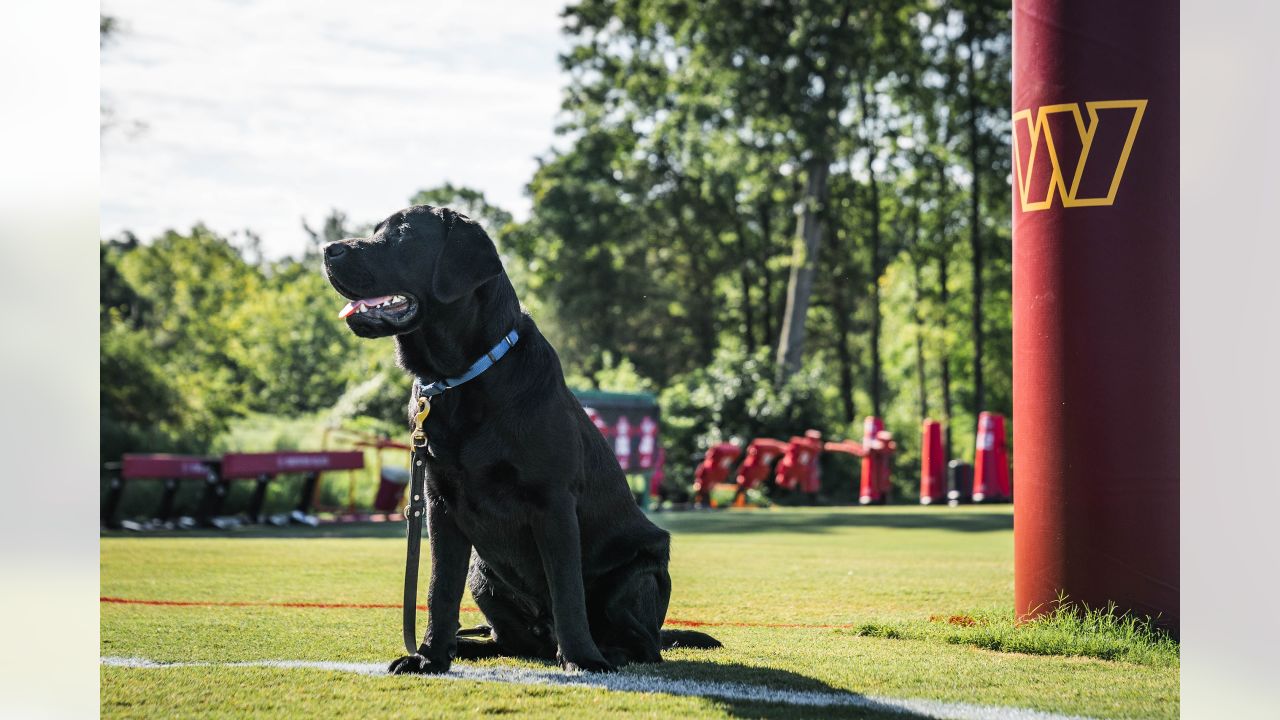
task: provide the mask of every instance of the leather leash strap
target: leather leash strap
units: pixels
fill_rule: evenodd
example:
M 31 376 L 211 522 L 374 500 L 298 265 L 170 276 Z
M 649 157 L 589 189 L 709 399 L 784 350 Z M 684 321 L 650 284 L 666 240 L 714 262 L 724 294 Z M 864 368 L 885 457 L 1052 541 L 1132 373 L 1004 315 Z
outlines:
M 403 606 L 403 634 L 406 650 L 411 655 L 417 654 L 416 617 L 416 602 L 422 528 L 426 508 L 425 479 L 426 469 L 425 460 L 428 454 L 427 439 L 424 424 L 430 412 L 430 398 L 471 380 L 483 373 L 504 357 L 515 345 L 519 338 L 518 330 L 512 329 L 482 357 L 475 361 L 462 376 L 427 383 L 421 376 L 415 380 L 417 410 L 414 417 L 411 442 L 413 448 L 409 503 L 405 510 L 408 528 L 406 565 Z
M 408 655 L 418 654 L 416 627 L 416 605 L 422 529 L 426 506 L 425 485 L 427 441 L 423 425 L 430 411 L 429 398 L 420 395 L 416 400 L 418 408 L 414 421 L 414 427 L 411 437 L 413 449 L 411 456 L 412 465 L 408 504 L 404 512 L 408 521 L 407 548 L 403 602 L 403 639 Z

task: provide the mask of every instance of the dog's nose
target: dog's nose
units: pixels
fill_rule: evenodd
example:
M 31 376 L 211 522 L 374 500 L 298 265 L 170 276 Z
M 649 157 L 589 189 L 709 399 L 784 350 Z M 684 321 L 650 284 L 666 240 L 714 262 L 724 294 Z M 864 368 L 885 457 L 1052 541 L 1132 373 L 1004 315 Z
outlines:
M 327 258 L 337 258 L 346 252 L 347 248 L 342 242 L 335 241 L 324 246 L 324 253 Z

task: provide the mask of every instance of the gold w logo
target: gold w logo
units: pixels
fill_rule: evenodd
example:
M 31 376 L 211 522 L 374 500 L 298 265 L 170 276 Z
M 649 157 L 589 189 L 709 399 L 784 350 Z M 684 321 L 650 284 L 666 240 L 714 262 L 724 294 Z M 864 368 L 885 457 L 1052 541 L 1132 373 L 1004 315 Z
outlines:
M 1148 100 L 1094 101 L 1083 103 L 1089 119 L 1087 126 L 1079 103 L 1040 106 L 1033 120 L 1030 108 L 1019 111 L 1012 115 L 1014 164 L 1021 209 L 1025 212 L 1050 209 L 1056 192 L 1065 208 L 1113 205 Z M 1123 122 L 1131 112 L 1126 133 Z M 1100 110 L 1107 121 L 1105 127 L 1099 115 Z

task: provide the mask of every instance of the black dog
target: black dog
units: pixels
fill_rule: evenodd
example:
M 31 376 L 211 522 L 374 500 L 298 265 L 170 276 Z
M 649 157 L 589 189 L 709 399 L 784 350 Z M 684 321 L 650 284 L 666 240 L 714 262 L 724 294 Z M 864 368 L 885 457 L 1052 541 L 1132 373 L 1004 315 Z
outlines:
M 566 386 L 557 354 L 519 304 L 492 241 L 478 224 L 451 210 L 420 205 L 396 213 L 375 227 L 371 237 L 331 243 L 324 250 L 325 269 L 334 288 L 352 302 L 343 310 L 351 330 L 362 337 L 396 336 L 400 366 L 425 380 L 458 377 L 514 328 L 520 337 L 508 354 L 478 377 L 434 397 L 425 427 L 428 438 L 427 520 L 432 561 L 428 592 L 430 614 L 426 638 L 416 655 L 399 658 L 390 667 L 394 673 L 438 673 L 447 671 L 454 657 L 469 659 L 502 655 L 554 659 L 566 670 L 608 671 L 630 662 L 660 662 L 660 650 L 674 646 L 717 648 L 721 643 L 700 632 L 661 630 L 670 598 L 669 534 L 651 523 L 636 506 L 623 473 L 608 444 Z M 458 616 L 465 581 L 490 625 L 474 637 L 459 637 Z

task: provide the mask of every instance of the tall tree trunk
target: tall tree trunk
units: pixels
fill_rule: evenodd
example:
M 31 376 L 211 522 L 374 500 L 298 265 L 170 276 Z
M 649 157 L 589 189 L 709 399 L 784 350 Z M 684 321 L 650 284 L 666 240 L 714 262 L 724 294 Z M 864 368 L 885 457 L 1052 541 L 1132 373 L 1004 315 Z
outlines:
M 971 409 L 975 420 L 985 404 L 985 390 L 983 376 L 983 268 L 984 258 L 980 228 L 980 182 L 982 174 L 979 162 L 979 148 L 978 111 L 975 57 L 977 47 L 976 32 L 970 31 L 968 60 L 968 105 L 969 157 L 972 174 L 972 189 L 970 207 L 970 241 L 972 265 L 972 331 L 974 347 L 973 362 L 973 405 Z
M 923 293 L 921 266 L 924 260 L 923 252 L 920 246 L 920 217 L 918 201 L 913 200 L 911 216 L 910 245 L 909 259 L 911 263 L 913 276 L 913 304 L 911 311 L 914 328 L 916 355 L 915 363 L 919 412 L 921 422 L 929 416 L 924 334 L 924 322 L 921 312 Z
M 839 128 L 836 122 L 826 120 L 828 110 L 833 119 L 845 103 L 844 94 L 845 82 L 838 63 L 832 62 L 821 76 L 822 88 L 816 107 L 822 109 L 818 132 L 808 135 L 805 143 L 812 154 L 806 165 L 806 180 L 793 248 L 792 266 L 788 286 L 787 299 L 776 357 L 778 382 L 784 381 L 800 369 L 803 359 L 807 313 L 817 268 L 817 260 L 824 230 L 828 182 L 835 140 L 832 133 Z M 839 38 L 848 25 L 853 3 L 845 1 L 840 17 L 832 27 L 829 38 Z
M 774 328 L 774 306 L 773 273 L 769 266 L 769 262 L 773 243 L 771 217 L 773 204 L 763 196 L 757 203 L 757 210 L 761 236 L 760 253 L 760 260 L 762 287 L 762 295 L 761 312 L 763 336 L 762 343 L 768 345 L 774 345 L 777 341 Z
M 939 348 L 944 425 L 944 452 L 946 458 L 956 458 L 953 440 L 953 403 L 951 374 L 952 350 L 948 330 L 950 315 L 949 266 L 952 249 L 949 234 L 950 215 L 948 209 L 949 188 L 946 175 L 947 163 L 947 154 L 952 132 L 951 118 L 949 114 L 941 120 L 939 144 L 941 151 L 937 156 L 937 190 L 936 195 L 939 205 L 937 252 L 939 280 L 939 310 L 937 319 L 941 340 Z M 945 62 L 947 87 L 958 87 L 959 66 L 956 60 L 956 43 L 948 42 Z M 940 10 L 944 17 L 950 12 L 949 3 L 944 0 Z
M 788 298 L 787 287 L 782 285 L 779 289 L 775 307 L 774 322 L 778 329 L 777 343 L 782 342 L 782 330 L 786 313 L 786 306 Z M 806 180 L 802 178 L 803 173 L 797 172 L 791 175 L 792 197 L 798 197 L 803 199 Z M 791 240 L 792 244 L 791 249 L 794 255 L 795 236 L 793 235 Z
M 843 416 L 846 422 L 852 423 L 856 416 L 854 397 L 853 362 L 849 344 L 850 326 L 850 310 L 847 294 L 850 281 L 849 272 L 842 260 L 851 254 L 839 239 L 841 234 L 838 230 L 832 228 L 831 256 L 838 259 L 833 265 L 840 268 L 840 272 L 832 276 L 832 308 L 837 332 L 836 347 L 839 370 L 839 387 Z
M 745 344 L 748 354 L 754 355 L 756 347 L 753 308 L 751 298 L 752 281 L 751 272 L 751 257 L 745 230 L 745 224 L 737 211 L 735 207 L 731 211 L 733 217 L 739 258 L 738 262 L 742 297 L 742 312 Z
M 805 189 L 797 224 L 797 235 L 794 241 L 792 263 L 780 338 L 776 356 L 779 383 L 784 381 L 800 369 L 803 359 L 807 314 L 817 268 L 817 259 L 824 231 L 822 220 L 825 209 L 830 162 L 826 156 L 816 156 L 807 163 Z
M 709 363 L 714 356 L 715 344 L 715 319 L 717 311 L 714 294 L 710 289 L 711 283 L 695 283 L 691 291 L 695 301 L 690 309 L 690 322 L 692 326 L 698 353 L 697 361 L 702 365 Z M 705 250 L 700 241 L 685 223 L 684 211 L 689 208 L 687 203 L 677 199 L 674 212 L 677 235 L 683 240 L 690 263 L 691 275 L 696 278 L 705 278 L 709 276 L 703 262 L 705 258 Z M 683 185 L 683 178 L 678 178 L 677 188 Z
M 834 278 L 833 297 L 833 310 L 835 317 L 837 334 L 836 345 L 839 373 L 840 395 L 845 422 L 853 422 L 855 416 L 854 393 L 852 367 L 852 359 L 848 341 L 850 328 L 848 304 L 846 298 L 846 279 L 842 276 Z
M 913 272 L 914 292 L 914 304 L 912 309 L 913 321 L 915 326 L 916 368 L 919 414 L 921 421 L 927 418 L 929 413 L 926 380 L 926 372 L 924 352 L 924 343 L 923 320 L 920 311 L 922 296 L 921 264 L 916 252 L 912 252 L 911 259 Z
M 937 256 L 939 265 L 939 314 L 937 320 L 943 341 L 941 356 L 941 375 L 943 400 L 945 457 L 955 458 L 953 439 L 953 409 L 951 375 L 951 346 L 946 342 L 949 313 L 949 264 L 950 248 L 948 238 L 946 203 L 947 189 L 945 160 L 940 156 L 937 168 L 938 182 L 938 198 L 940 205 L 938 248 Z
M 876 417 L 882 417 L 882 382 L 881 339 L 882 322 L 880 285 L 879 280 L 882 273 L 880 258 L 881 253 L 880 248 L 881 242 L 879 228 L 880 215 L 877 183 L 872 172 L 870 181 L 872 212 L 871 268 L 872 286 L 871 360 L 871 398 L 873 413 Z
M 862 111 L 863 126 L 866 134 L 865 143 L 868 151 L 867 168 L 869 180 L 871 221 L 871 269 L 870 276 L 872 284 L 871 333 L 870 343 L 871 351 L 871 387 L 870 391 L 873 416 L 883 417 L 881 341 L 882 322 L 880 280 L 883 273 L 881 245 L 881 212 L 877 178 L 874 167 L 876 156 L 875 129 L 872 125 L 875 113 L 868 102 L 865 84 L 859 83 L 859 104 Z
M 948 238 L 946 203 L 947 194 L 946 167 L 944 159 L 939 156 L 937 165 L 938 187 L 937 197 L 940 206 L 938 228 L 937 252 L 939 280 L 939 311 L 937 320 L 943 342 L 940 355 L 944 424 L 945 458 L 955 458 L 952 429 L 953 409 L 951 375 L 951 346 L 946 342 L 949 313 L 949 270 L 950 248 Z M 942 145 L 946 144 L 945 134 Z
M 955 457 L 952 441 L 952 407 L 951 364 L 950 348 L 944 345 L 941 355 L 941 376 L 943 401 L 945 457 L 950 458 Z M 939 266 L 940 308 L 939 324 L 942 337 L 946 337 L 949 298 L 948 283 L 949 260 L 945 242 L 945 226 L 940 230 L 944 244 L 938 255 Z

